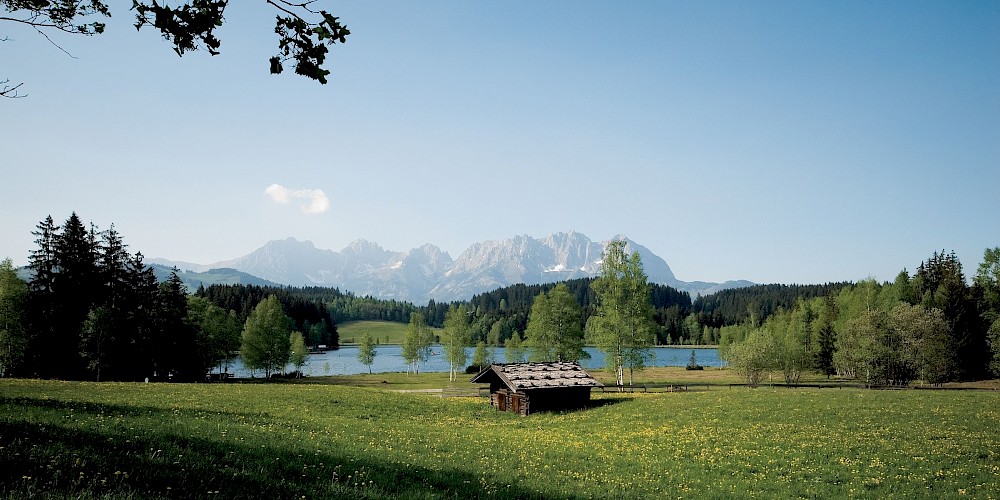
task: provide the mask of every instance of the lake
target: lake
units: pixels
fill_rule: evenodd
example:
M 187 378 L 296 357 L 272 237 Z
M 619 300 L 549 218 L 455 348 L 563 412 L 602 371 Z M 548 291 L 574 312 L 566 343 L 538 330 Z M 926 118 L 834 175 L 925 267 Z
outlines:
M 357 360 L 358 347 L 348 346 L 336 350 L 315 354 L 310 354 L 302 370 L 305 375 L 313 376 L 336 375 L 349 375 L 369 372 L 369 368 Z M 654 359 L 647 366 L 686 366 L 694 349 L 698 365 L 709 367 L 725 366 L 725 362 L 719 358 L 717 348 L 656 347 L 650 349 Z M 405 372 L 408 368 L 401 357 L 401 346 L 397 345 L 376 346 L 376 356 L 370 370 L 374 373 Z M 445 359 L 440 345 L 435 345 L 430 360 L 419 367 L 421 372 L 447 372 L 450 366 Z M 592 358 L 580 361 L 583 367 L 589 369 L 598 369 L 604 367 L 604 354 L 595 348 L 588 347 L 584 349 Z M 229 368 L 229 372 L 240 378 L 250 377 L 250 372 L 244 367 L 240 358 L 235 358 Z M 495 358 L 499 362 L 504 362 L 504 348 L 497 348 Z M 471 363 L 474 348 L 467 348 L 468 359 Z M 257 377 L 263 376 L 263 372 L 258 370 Z M 292 371 L 295 367 L 289 366 L 286 371 Z

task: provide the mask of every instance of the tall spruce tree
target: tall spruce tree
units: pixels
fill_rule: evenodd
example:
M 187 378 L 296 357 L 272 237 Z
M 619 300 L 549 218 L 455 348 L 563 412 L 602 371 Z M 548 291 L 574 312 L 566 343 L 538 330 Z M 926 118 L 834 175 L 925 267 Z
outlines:
M 74 211 L 57 232 L 52 233 L 47 226 L 40 232 L 50 234 L 39 236 L 39 239 L 53 238 L 43 244 L 52 244 L 51 251 L 52 261 L 40 265 L 52 273 L 50 283 L 37 286 L 38 289 L 46 288 L 45 318 L 39 318 L 42 324 L 36 357 L 40 374 L 45 377 L 79 379 L 85 377 L 86 369 L 80 351 L 82 327 L 93 304 L 97 273 L 95 245 L 95 236 L 89 232 Z M 50 249 L 39 249 L 44 254 Z
M 57 341 L 57 333 L 58 303 L 56 297 L 56 274 L 59 266 L 55 256 L 59 228 L 55 224 L 50 214 L 36 226 L 36 230 L 31 233 L 35 236 L 36 247 L 29 255 L 29 268 L 33 275 L 29 283 L 28 310 L 28 320 L 31 333 L 28 340 L 27 365 L 33 368 L 27 374 L 45 377 L 51 376 L 55 369 L 52 360 L 52 351 L 46 349 Z
M 159 284 L 157 298 L 156 322 L 152 334 L 153 355 L 154 368 L 159 376 L 175 380 L 200 380 L 206 372 L 208 367 L 204 366 L 199 356 L 195 354 L 198 348 L 194 329 L 185 321 L 188 315 L 188 306 L 186 289 L 175 268 L 166 281 Z
M 836 344 L 836 334 L 833 323 L 837 315 L 835 298 L 830 294 L 823 298 L 814 299 L 823 302 L 818 309 L 817 319 L 813 323 L 817 343 L 814 362 L 815 369 L 828 377 L 836 373 L 833 362 L 833 357 Z
M 127 380 L 142 380 L 153 375 L 155 346 L 154 340 L 158 319 L 159 290 L 156 277 L 152 268 L 145 265 L 142 253 L 137 251 L 126 263 L 126 276 L 127 286 L 130 292 L 125 308 L 128 312 L 126 322 L 128 328 L 118 334 L 122 343 L 129 346 L 127 356 L 122 364 L 121 378 Z
M 100 380 L 115 380 L 132 378 L 126 372 L 135 345 L 127 336 L 130 329 L 129 305 L 134 292 L 129 285 L 127 265 L 130 257 L 122 238 L 113 226 L 109 229 L 99 233 L 100 238 L 94 249 L 96 260 L 95 279 L 91 293 L 93 300 L 81 333 L 80 355 L 85 359 L 92 378 Z M 96 228 L 92 228 L 90 235 L 96 234 Z

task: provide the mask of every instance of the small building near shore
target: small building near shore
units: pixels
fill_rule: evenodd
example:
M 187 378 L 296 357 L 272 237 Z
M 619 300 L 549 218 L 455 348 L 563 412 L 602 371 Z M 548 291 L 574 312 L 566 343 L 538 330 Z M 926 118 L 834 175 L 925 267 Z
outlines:
M 546 411 L 586 407 L 590 399 L 591 388 L 604 387 L 577 363 L 571 362 L 494 364 L 472 378 L 473 383 L 490 384 L 491 404 L 500 411 L 509 411 L 523 415 L 540 411 Z

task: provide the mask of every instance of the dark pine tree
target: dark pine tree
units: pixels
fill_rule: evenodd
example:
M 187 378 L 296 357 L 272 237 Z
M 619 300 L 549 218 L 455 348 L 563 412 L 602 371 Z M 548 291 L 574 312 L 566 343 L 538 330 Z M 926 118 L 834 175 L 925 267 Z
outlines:
M 836 318 L 837 312 L 836 300 L 832 294 L 825 296 L 823 304 L 823 312 L 817 317 L 818 327 L 816 331 L 817 335 L 817 347 L 815 361 L 815 366 L 818 371 L 830 377 L 836 372 L 833 363 L 833 355 L 836 348 L 836 333 L 832 322 Z
M 168 279 L 160 284 L 158 291 L 157 309 L 154 315 L 156 319 L 152 333 L 151 344 L 153 348 L 153 365 L 156 378 L 163 380 L 188 381 L 201 379 L 206 371 L 205 367 L 199 366 L 201 357 L 197 355 L 196 335 L 191 326 L 184 321 L 187 316 L 187 296 L 183 283 L 180 279 L 175 268 Z
M 46 377 L 52 376 L 54 368 L 51 364 L 49 347 L 57 338 L 57 325 L 56 320 L 58 312 L 55 289 L 56 275 L 58 268 L 55 252 L 59 230 L 50 215 L 36 226 L 36 231 L 32 231 L 37 248 L 30 253 L 28 266 L 32 273 L 32 278 L 29 283 L 29 292 L 27 305 L 29 329 L 28 349 L 22 375 Z
M 951 356 L 947 362 L 951 364 L 956 378 L 965 379 L 973 379 L 985 376 L 987 372 L 989 351 L 986 333 L 987 327 L 982 320 L 971 288 L 967 285 L 961 264 L 954 252 L 947 254 L 943 250 L 940 254 L 935 252 L 930 259 L 920 265 L 913 280 L 914 292 L 924 307 L 939 309 L 944 315 L 949 327 L 951 351 L 939 354 Z
M 97 286 L 94 291 L 95 299 L 88 316 L 92 319 L 99 318 L 104 331 L 95 331 L 91 320 L 91 328 L 85 329 L 85 335 L 81 344 L 81 355 L 90 360 L 91 370 L 96 361 L 102 370 L 100 377 L 105 380 L 116 380 L 127 378 L 125 374 L 133 352 L 133 345 L 128 336 L 130 330 L 130 306 L 132 291 L 129 285 L 128 268 L 130 257 L 126 250 L 126 246 L 121 237 L 112 224 L 110 229 L 101 233 L 100 240 L 97 249 Z
M 144 264 L 142 252 L 138 252 L 127 261 L 127 285 L 129 290 L 126 308 L 128 315 L 126 321 L 127 326 L 126 331 L 119 334 L 123 345 L 123 350 L 127 351 L 127 356 L 122 362 L 120 377 L 125 380 L 142 380 L 153 375 L 154 367 L 154 332 L 159 322 L 157 318 L 159 307 L 159 289 L 153 269 Z

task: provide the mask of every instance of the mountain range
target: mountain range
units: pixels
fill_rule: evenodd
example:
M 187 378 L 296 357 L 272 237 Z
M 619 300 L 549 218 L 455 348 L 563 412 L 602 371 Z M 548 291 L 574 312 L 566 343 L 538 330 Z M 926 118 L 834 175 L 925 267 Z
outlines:
M 156 258 L 149 261 L 155 264 L 173 266 L 185 272 L 184 281 L 195 282 L 203 272 L 206 285 L 213 283 L 220 269 L 230 282 L 252 283 L 254 278 L 283 285 L 335 287 L 359 295 L 423 304 L 432 299 L 441 302 L 471 299 L 473 295 L 518 283 L 531 284 L 551 283 L 572 279 L 599 276 L 602 254 L 608 241 L 596 242 L 581 233 L 557 233 L 538 239 L 523 235 L 507 239 L 475 243 L 454 259 L 431 243 L 403 252 L 386 250 L 377 244 L 359 239 L 339 252 L 316 248 L 313 243 L 292 238 L 271 241 L 247 255 L 228 261 L 205 265 Z M 638 251 L 649 281 L 670 286 L 697 295 L 707 295 L 722 289 L 750 286 L 752 282 L 741 280 L 722 283 L 678 281 L 666 261 L 638 243 L 620 235 L 613 239 L 625 239 L 628 253 Z

